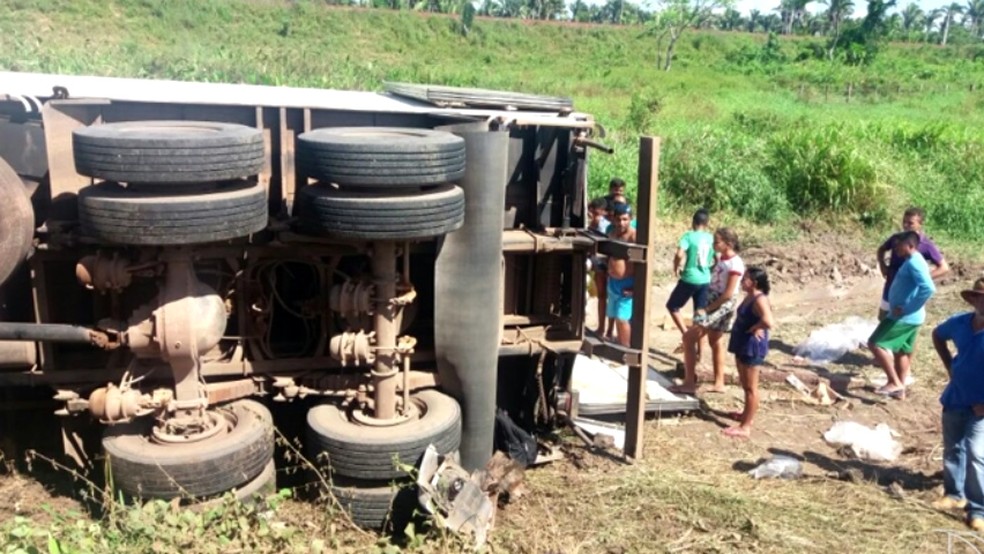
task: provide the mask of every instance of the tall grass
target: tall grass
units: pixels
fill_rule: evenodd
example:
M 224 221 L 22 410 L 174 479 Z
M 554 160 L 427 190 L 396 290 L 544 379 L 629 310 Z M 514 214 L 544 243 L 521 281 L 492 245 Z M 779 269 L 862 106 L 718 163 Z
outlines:
M 680 42 L 673 72 L 660 72 L 654 63 L 652 38 L 637 27 L 581 26 L 480 19 L 464 37 L 454 17 L 382 10 L 332 8 L 314 0 L 32 0 L 0 1 L 0 68 L 11 70 L 377 90 L 384 79 L 506 89 L 573 97 L 578 110 L 593 113 L 610 132 L 605 140 L 617 148 L 613 156 L 592 154 L 591 194 L 602 194 L 609 179 L 617 175 L 635 181 L 638 135 L 653 134 L 665 137 L 661 166 L 663 213 L 702 205 L 758 222 L 769 223 L 828 214 L 878 227 L 895 218 L 885 216 L 906 203 L 923 203 L 943 233 L 966 240 L 979 235 L 984 225 L 974 212 L 984 168 L 979 130 L 984 124 L 984 66 L 978 61 L 981 48 L 891 44 L 865 69 L 825 61 L 817 57 L 823 46 L 816 38 L 778 38 L 744 33 L 690 32 Z
M 802 213 L 815 213 L 829 210 L 862 215 L 868 222 L 882 219 L 880 212 L 884 207 L 884 188 L 878 185 L 878 175 L 869 157 L 863 152 L 855 133 L 840 127 L 826 125 L 818 128 L 792 129 L 772 135 L 768 144 L 769 158 L 766 168 L 780 191 L 784 192 L 788 201 Z

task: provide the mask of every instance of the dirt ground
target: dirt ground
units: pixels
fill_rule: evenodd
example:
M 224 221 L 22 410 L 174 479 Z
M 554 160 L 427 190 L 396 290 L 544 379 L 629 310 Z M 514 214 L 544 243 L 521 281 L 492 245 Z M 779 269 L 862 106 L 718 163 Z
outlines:
M 730 422 L 719 415 L 742 408 L 741 389 L 732 383 L 723 394 L 701 394 L 702 409 L 697 413 L 666 415 L 646 420 L 644 458 L 627 464 L 616 451 L 591 449 L 570 434 L 560 434 L 565 459 L 526 472 L 525 495 L 500 508 L 488 549 L 495 552 L 565 553 L 684 552 L 976 552 L 952 538 L 965 532 L 960 514 L 939 514 L 928 505 L 942 491 L 939 399 L 946 377 L 923 330 L 912 369 L 917 380 L 906 401 L 885 400 L 861 385 L 842 391 L 846 399 L 831 406 L 812 405 L 785 383 L 763 383 L 762 406 L 750 440 L 732 440 L 719 434 Z M 859 350 L 821 368 L 794 360 L 793 349 L 815 329 L 853 315 L 874 318 L 882 280 L 869 253 L 852 238 L 821 256 L 810 240 L 774 247 L 753 246 L 743 253 L 747 263 L 764 264 L 776 281 L 770 297 L 777 320 L 768 365 L 775 370 L 795 370 L 856 377 L 860 385 L 879 375 L 868 353 Z M 876 463 L 847 458 L 823 442 L 821 433 L 841 419 L 869 424 L 886 423 L 898 432 L 904 451 L 896 463 Z M 24 513 L 43 518 L 46 511 L 80 510 L 82 506 L 28 475 L 12 473 L 0 477 L 0 520 Z M 672 353 L 680 338 L 662 307 L 673 284 L 669 275 L 670 248 L 666 250 L 655 292 L 652 365 L 671 376 L 679 355 Z M 927 328 L 966 307 L 957 294 L 981 269 L 957 263 L 930 303 Z M 759 460 L 783 453 L 802 460 L 804 476 L 796 480 L 754 480 L 746 474 Z M 372 538 L 342 532 L 338 551 L 362 552 L 373 544 Z M 317 506 L 295 501 L 284 507 L 291 521 L 301 521 Z M 455 551 L 444 545 L 420 551 Z M 312 538 L 329 531 L 311 529 Z M 728 374 L 734 376 L 733 361 L 728 360 Z M 823 245 L 838 240 L 820 237 Z

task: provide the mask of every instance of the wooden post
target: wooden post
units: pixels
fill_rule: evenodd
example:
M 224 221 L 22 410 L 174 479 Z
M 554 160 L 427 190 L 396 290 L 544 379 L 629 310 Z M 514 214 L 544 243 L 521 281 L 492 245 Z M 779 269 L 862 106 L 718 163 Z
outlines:
M 650 298 L 653 282 L 655 223 L 656 218 L 660 137 L 640 137 L 637 198 L 639 219 L 637 221 L 636 242 L 647 247 L 644 261 L 635 263 L 634 272 L 635 280 L 633 288 L 633 308 L 630 346 L 640 352 L 639 365 L 629 365 L 626 420 L 626 436 L 624 452 L 627 457 L 638 460 L 643 455 L 643 429 L 645 414 L 646 388 L 648 369 L 649 335 L 651 331 Z

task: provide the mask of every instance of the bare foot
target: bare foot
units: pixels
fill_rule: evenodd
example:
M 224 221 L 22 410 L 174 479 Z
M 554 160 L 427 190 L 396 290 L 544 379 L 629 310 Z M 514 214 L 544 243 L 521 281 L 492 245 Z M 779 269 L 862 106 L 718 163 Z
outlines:
M 721 433 L 725 436 L 731 438 L 742 439 L 746 439 L 750 437 L 750 429 L 743 427 L 739 426 L 727 427 L 729 428 L 722 429 Z

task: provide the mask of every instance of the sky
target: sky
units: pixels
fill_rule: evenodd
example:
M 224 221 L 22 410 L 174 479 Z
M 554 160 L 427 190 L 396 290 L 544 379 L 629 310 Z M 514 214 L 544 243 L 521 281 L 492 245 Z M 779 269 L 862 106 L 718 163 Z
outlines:
M 737 0 L 736 9 L 744 15 L 746 15 L 752 10 L 758 9 L 762 14 L 767 14 L 774 10 L 779 4 L 779 0 Z M 900 10 L 913 1 L 924 11 L 930 11 L 933 9 L 949 4 L 954 0 L 897 0 L 896 10 Z M 861 17 L 866 13 L 867 0 L 854 0 L 855 8 L 853 17 Z M 826 6 L 814 0 L 806 8 L 811 12 L 820 12 L 825 10 Z

